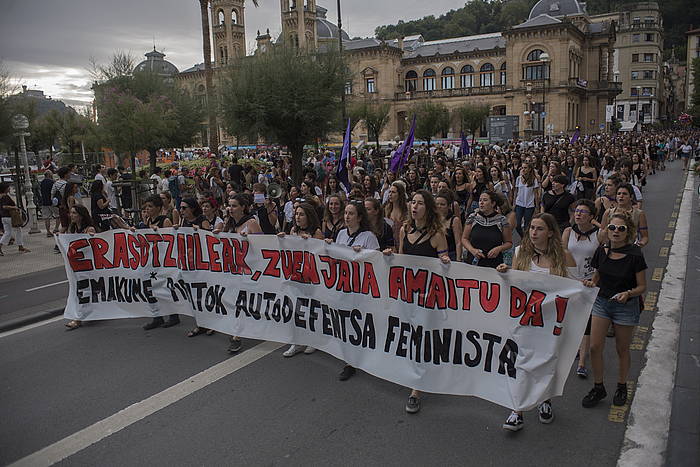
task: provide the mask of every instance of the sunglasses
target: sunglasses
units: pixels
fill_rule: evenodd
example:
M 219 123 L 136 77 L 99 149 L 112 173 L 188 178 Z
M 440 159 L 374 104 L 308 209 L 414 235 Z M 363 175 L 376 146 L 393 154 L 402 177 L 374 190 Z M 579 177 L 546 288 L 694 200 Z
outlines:
M 626 232 L 627 228 L 625 225 L 622 225 L 618 226 L 613 224 L 609 224 L 607 227 L 608 230 L 612 232 L 617 231 L 621 233 L 622 233 Z

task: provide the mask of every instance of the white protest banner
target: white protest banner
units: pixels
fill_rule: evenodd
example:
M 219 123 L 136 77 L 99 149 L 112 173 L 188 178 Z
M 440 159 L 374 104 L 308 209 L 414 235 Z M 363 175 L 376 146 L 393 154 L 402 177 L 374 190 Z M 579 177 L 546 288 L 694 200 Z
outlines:
M 386 256 L 376 251 L 364 250 L 358 253 L 349 248 L 311 239 L 258 235 L 245 237 L 184 229 L 109 231 L 99 235 L 59 235 L 58 244 L 65 257 L 70 289 L 65 318 L 91 320 L 182 314 L 193 316 L 198 324 L 230 335 L 313 346 L 380 378 L 426 392 L 476 396 L 513 409 L 526 410 L 562 392 L 597 292 L 573 280 L 542 274 L 513 271 L 503 273 L 462 263 L 443 264 L 437 259 L 398 255 Z

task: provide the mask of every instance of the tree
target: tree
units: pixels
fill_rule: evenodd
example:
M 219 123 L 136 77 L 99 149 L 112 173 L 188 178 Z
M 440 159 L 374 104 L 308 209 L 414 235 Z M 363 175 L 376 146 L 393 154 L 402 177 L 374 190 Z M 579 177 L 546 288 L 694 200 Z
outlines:
M 380 135 L 388 123 L 390 118 L 390 114 L 391 106 L 387 103 L 365 100 L 357 103 L 351 106 L 349 114 L 352 122 L 357 123 L 362 121 L 368 130 L 368 138 L 374 138 L 378 150 L 380 146 L 379 141 Z
M 6 141 L 12 137 L 11 118 L 11 113 L 8 98 L 12 90 L 10 74 L 2 61 L 0 61 L 0 142 Z
M 222 84 L 223 116 L 225 126 L 231 134 L 260 135 L 287 147 L 291 154 L 293 180 L 301 182 L 303 149 L 305 144 L 312 144 L 337 128 L 341 110 L 340 96 L 348 77 L 346 66 L 337 50 L 330 48 L 324 52 L 305 51 L 286 46 L 278 46 L 263 54 L 246 58 L 233 67 Z
M 429 146 L 433 136 L 448 132 L 450 128 L 450 114 L 447 108 L 443 104 L 430 101 L 425 101 L 414 106 L 411 112 L 416 115 L 416 127 L 415 134 L 418 139 L 425 140 Z
M 696 126 L 700 126 L 700 58 L 694 58 L 691 63 L 693 78 L 693 92 L 690 98 L 690 103 L 689 114 L 693 117 L 693 121 Z
M 473 135 L 475 135 L 477 130 L 481 127 L 485 118 L 489 115 L 490 110 L 488 105 L 476 105 L 464 104 L 454 110 L 454 114 L 459 122 L 460 128 L 467 131 Z

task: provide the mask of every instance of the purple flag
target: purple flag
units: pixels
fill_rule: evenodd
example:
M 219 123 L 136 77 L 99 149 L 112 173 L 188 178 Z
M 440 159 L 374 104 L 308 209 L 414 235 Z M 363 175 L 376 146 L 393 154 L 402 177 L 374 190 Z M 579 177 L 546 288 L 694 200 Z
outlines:
M 462 130 L 461 135 L 461 144 L 460 149 L 462 157 L 463 157 L 470 154 L 470 147 L 467 139 L 463 131 Z
M 577 127 L 570 141 L 570 144 L 572 144 L 576 142 L 579 139 L 580 135 L 580 129 L 581 128 Z
M 346 192 L 349 192 L 350 188 L 348 169 L 347 167 L 349 159 L 351 144 L 351 121 L 349 118 L 345 135 L 340 159 L 337 166 L 336 176 Z
M 390 162 L 390 170 L 395 173 L 399 172 L 409 158 L 413 145 L 415 137 L 416 116 L 414 115 L 412 124 L 408 136 L 402 144 L 396 151 Z

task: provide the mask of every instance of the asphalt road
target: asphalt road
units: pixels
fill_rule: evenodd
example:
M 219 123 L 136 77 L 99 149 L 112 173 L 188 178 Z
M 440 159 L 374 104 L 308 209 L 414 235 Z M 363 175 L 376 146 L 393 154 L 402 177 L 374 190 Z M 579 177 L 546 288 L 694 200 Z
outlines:
M 0 281 L 0 324 L 9 320 L 26 316 L 30 314 L 64 307 L 68 292 L 66 275 L 64 267 L 59 267 Z
M 140 327 L 146 320 L 117 320 L 91 323 L 76 331 L 66 332 L 60 320 L 0 337 L 0 464 L 10 464 L 70 436 L 70 443 L 62 442 L 53 448 L 52 455 L 71 454 L 60 463 L 66 465 L 247 465 L 539 465 L 615 465 L 621 448 L 628 407 L 611 408 L 611 395 L 595 409 L 582 409 L 580 403 L 593 381 L 570 377 L 563 397 L 554 400 L 555 421 L 550 425 L 539 424 L 535 411 L 525 414 L 526 428 L 515 434 L 501 429 L 509 410 L 475 398 L 435 395 L 424 395 L 421 413 L 410 416 L 403 411 L 409 390 L 360 372 L 346 383 L 336 380 L 343 363 L 321 352 L 286 359 L 281 356 L 284 346 L 246 365 L 246 358 L 268 344 L 247 340 L 242 354 L 231 358 L 226 352 L 227 339 L 224 335 L 184 337 L 192 321 L 186 317 L 180 326 L 144 332 Z M 666 172 L 653 176 L 644 193 L 652 240 L 645 250 L 651 292 L 657 291 L 661 282 L 650 279 L 656 268 L 666 267 L 662 249 L 671 245 L 669 224 L 684 178 L 677 161 Z M 25 293 L 24 278 L 12 284 L 0 283 L 0 295 L 13 295 L 13 307 L 30 302 L 36 294 L 59 297 L 63 284 Z M 647 310 L 633 344 L 632 384 L 638 377 L 654 313 Z M 606 387 L 615 388 L 616 367 L 613 341 L 608 339 Z M 40 277 L 45 283 L 31 278 L 32 287 L 64 280 L 56 270 Z M 222 378 L 211 377 L 211 367 L 220 364 L 229 368 Z M 188 384 L 211 378 L 212 382 L 193 392 Z M 117 431 L 106 438 L 96 435 L 100 430 Z M 4 299 L 0 303 L 1 315 L 8 313 Z M 167 389 L 185 380 L 185 385 L 175 391 Z M 688 284 L 697 283 L 698 275 L 687 277 Z M 653 310 L 654 294 L 649 293 L 648 305 Z M 92 426 L 106 418 L 105 425 Z

